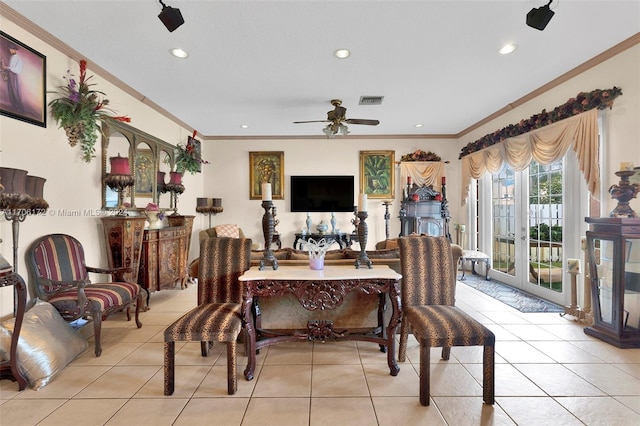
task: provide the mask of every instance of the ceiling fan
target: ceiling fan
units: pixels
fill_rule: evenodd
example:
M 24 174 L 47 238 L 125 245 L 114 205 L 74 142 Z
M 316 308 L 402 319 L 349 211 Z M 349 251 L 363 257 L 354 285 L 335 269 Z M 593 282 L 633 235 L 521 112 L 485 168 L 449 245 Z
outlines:
M 330 138 L 339 133 L 346 135 L 350 133 L 346 124 L 371 125 L 375 126 L 379 124 L 379 120 L 365 119 L 346 119 L 346 108 L 342 106 L 341 107 L 342 101 L 338 99 L 334 99 L 330 102 L 335 108 L 332 110 L 327 112 L 327 120 L 296 121 L 292 123 L 296 124 L 305 123 L 327 122 L 329 123 L 323 130 L 326 136 Z

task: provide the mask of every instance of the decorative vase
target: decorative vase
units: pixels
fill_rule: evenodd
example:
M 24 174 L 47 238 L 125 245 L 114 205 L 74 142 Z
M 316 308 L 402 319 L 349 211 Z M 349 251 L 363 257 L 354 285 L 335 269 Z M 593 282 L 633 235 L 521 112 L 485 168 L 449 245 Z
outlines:
M 333 211 L 331 214 L 331 218 L 330 222 L 332 230 L 332 234 L 335 234 L 336 232 L 336 227 L 337 221 L 335 217 L 335 213 Z
M 316 226 L 317 231 L 321 234 L 324 234 L 328 229 L 328 225 L 322 221 Z
M 310 257 L 309 260 L 309 265 L 310 269 L 315 270 L 323 270 L 324 268 L 324 256 L 320 256 L 322 257 Z
M 311 233 L 311 229 L 312 221 L 310 215 L 310 213 L 307 213 L 306 225 L 307 229 L 307 233 L 309 234 Z
M 160 212 L 156 211 L 146 211 L 145 213 L 148 221 L 149 223 L 148 229 L 157 229 L 162 228 L 162 221 L 159 217 Z

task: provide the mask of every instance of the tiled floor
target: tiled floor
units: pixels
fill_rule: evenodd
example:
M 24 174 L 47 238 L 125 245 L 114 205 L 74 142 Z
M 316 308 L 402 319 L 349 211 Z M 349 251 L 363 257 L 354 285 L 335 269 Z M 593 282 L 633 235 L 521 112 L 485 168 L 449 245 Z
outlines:
M 418 402 L 418 349 L 415 341 L 410 341 L 407 361 L 396 378 L 389 375 L 386 359 L 376 344 L 359 342 L 282 344 L 263 349 L 259 355 L 255 380 L 248 382 L 241 376 L 247 359 L 240 355 L 238 393 L 232 396 L 226 394 L 226 360 L 222 346 L 217 345 L 209 358 L 201 358 L 199 343 L 177 344 L 176 390 L 173 396 L 163 397 L 163 328 L 195 303 L 195 286 L 186 290 L 164 291 L 152 295 L 151 310 L 142 314 L 143 327 L 139 329 L 119 318 L 110 319 L 103 324 L 103 353 L 99 359 L 94 356 L 92 346 L 40 391 L 26 390 L 18 393 L 16 384 L 7 380 L 0 381 L 0 425 L 12 425 L 288 425 L 474 425 L 497 424 L 540 425 L 640 425 L 640 349 L 622 350 L 585 335 L 580 324 L 557 314 L 523 314 L 464 285 L 458 284 L 457 305 L 496 332 L 496 405 L 483 405 L 481 382 L 481 347 L 453 348 L 450 361 L 439 360 L 439 348 L 432 353 L 431 406 L 423 407 Z

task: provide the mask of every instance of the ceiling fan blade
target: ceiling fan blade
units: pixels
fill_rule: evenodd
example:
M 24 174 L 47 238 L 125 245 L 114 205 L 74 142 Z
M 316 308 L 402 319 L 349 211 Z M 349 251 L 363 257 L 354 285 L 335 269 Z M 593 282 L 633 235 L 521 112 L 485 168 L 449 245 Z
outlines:
M 374 126 L 379 124 L 379 120 L 363 119 L 348 119 L 344 121 L 349 124 L 369 125 L 373 125 Z
M 294 121 L 293 124 L 310 123 L 318 123 L 331 122 L 328 120 L 312 120 L 310 121 Z

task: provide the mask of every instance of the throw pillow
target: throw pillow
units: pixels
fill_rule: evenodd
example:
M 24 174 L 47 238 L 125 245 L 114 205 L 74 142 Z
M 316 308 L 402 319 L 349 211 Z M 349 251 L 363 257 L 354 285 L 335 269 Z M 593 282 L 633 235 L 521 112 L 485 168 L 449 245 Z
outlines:
M 215 226 L 216 234 L 217 237 L 222 237 L 239 238 L 239 227 L 235 224 L 225 224 L 223 225 L 219 225 Z
M 18 341 L 17 353 L 19 370 L 27 379 L 31 387 L 37 390 L 47 385 L 53 378 L 57 374 L 88 347 L 87 341 L 83 338 L 65 321 L 51 304 L 38 300 L 34 306 L 26 312 L 24 318 Z M 11 319 L 2 322 L 0 329 L 0 355 L 5 359 L 9 359 L 9 355 L 11 340 L 15 319 Z

